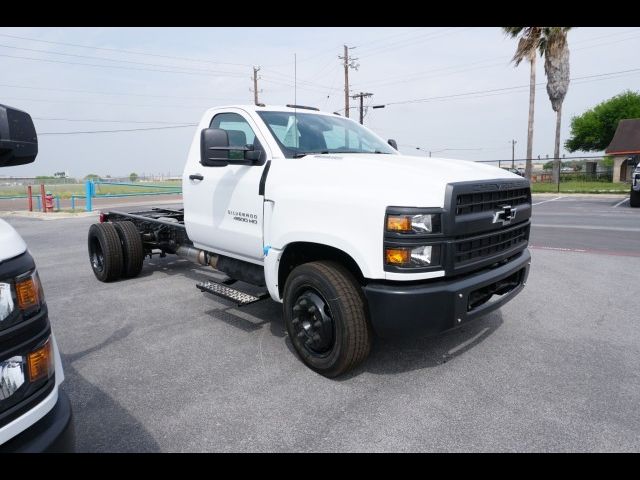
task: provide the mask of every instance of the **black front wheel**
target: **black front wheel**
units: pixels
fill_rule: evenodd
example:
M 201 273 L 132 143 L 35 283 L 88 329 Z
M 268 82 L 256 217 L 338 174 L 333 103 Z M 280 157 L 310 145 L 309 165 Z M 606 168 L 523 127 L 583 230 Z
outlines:
M 286 281 L 283 306 L 286 327 L 293 346 L 304 363 L 313 370 L 327 377 L 336 377 L 354 368 L 368 356 L 371 347 L 372 335 L 360 286 L 350 272 L 339 263 L 328 261 L 317 261 L 298 266 L 291 273 Z
M 88 236 L 88 249 L 89 257 L 92 269 L 97 279 L 103 282 L 109 282 L 114 281 L 120 278 L 122 274 L 124 265 L 122 248 L 120 239 L 114 226 L 110 223 L 91 224 Z
M 632 187 L 630 194 L 630 206 L 635 208 L 640 207 L 640 191 L 635 191 Z

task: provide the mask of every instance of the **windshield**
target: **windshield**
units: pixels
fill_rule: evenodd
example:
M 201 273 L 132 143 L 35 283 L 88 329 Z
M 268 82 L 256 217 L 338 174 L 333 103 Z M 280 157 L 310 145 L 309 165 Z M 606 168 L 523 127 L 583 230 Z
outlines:
M 312 153 L 369 153 L 392 154 L 397 153 L 392 147 L 359 124 L 344 118 L 325 115 L 303 113 L 268 111 L 259 111 L 258 114 L 266 124 L 273 135 L 277 140 L 286 158 L 296 158 Z

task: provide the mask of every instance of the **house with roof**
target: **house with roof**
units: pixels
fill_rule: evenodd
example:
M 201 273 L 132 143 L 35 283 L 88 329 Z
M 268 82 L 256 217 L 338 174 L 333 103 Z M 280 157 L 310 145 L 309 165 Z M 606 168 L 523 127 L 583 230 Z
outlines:
M 614 158 L 613 173 L 613 182 L 618 182 L 631 181 L 631 175 L 635 167 L 640 161 L 640 119 L 624 119 L 619 121 L 616 131 L 612 140 L 608 147 L 606 148 L 605 153 Z

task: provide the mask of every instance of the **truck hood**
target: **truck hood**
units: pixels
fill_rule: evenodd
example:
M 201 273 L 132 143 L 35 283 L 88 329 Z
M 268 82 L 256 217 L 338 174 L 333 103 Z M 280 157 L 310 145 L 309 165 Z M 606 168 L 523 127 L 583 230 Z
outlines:
M 17 256 L 23 253 L 27 250 L 27 245 L 21 237 L 12 226 L 2 219 L 0 219 L 0 262 L 4 261 Z
M 313 178 L 313 185 L 345 195 L 357 197 L 375 204 L 385 205 L 429 207 L 442 207 L 444 204 L 446 185 L 453 182 L 478 181 L 500 179 L 510 179 L 522 181 L 522 177 L 492 165 L 463 160 L 444 158 L 378 154 L 325 154 L 323 155 L 310 155 L 297 159 L 291 159 L 287 169 L 289 180 L 294 183 L 302 177 L 306 179 Z M 308 182 L 300 182 L 308 187 Z

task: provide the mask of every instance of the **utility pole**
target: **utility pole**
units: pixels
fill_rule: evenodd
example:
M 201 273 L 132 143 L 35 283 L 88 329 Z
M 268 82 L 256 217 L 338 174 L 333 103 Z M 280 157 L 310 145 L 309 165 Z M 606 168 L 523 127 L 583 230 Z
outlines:
M 254 66 L 253 69 L 253 85 L 254 101 L 255 105 L 259 104 L 258 94 L 259 92 L 258 87 L 258 83 L 257 83 L 259 78 L 258 76 L 258 72 L 262 68 Z
M 359 66 L 355 61 L 358 58 L 349 57 L 349 49 L 352 49 L 356 47 L 349 48 L 347 45 L 344 45 L 344 56 L 337 57 L 344 60 L 343 66 L 344 64 L 345 86 L 345 115 L 348 119 L 349 115 L 349 68 L 354 68 L 352 69 L 357 70 Z
M 517 142 L 516 140 L 512 139 L 511 144 L 512 142 L 512 169 L 516 167 L 514 167 L 515 155 L 515 145 Z
M 361 92 L 358 94 L 353 95 L 350 97 L 355 99 L 358 98 L 360 99 L 360 114 L 359 121 L 360 119 L 360 124 L 363 124 L 364 113 L 363 100 L 364 97 L 369 97 L 373 95 L 372 93 L 365 93 Z

